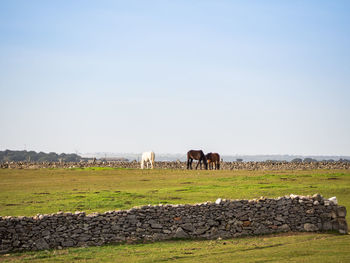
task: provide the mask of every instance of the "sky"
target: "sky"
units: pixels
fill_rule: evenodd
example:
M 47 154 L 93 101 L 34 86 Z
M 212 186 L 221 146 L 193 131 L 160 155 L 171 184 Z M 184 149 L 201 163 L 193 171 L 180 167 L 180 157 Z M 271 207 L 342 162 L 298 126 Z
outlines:
M 118 152 L 137 153 L 150 150 L 162 153 L 184 153 L 191 149 L 228 154 L 350 155 L 350 1 L 303 0 L 277 1 L 197 1 L 193 0 L 161 1 L 37 1 L 1 0 L 0 8 L 0 150 L 28 150 L 65 153 Z

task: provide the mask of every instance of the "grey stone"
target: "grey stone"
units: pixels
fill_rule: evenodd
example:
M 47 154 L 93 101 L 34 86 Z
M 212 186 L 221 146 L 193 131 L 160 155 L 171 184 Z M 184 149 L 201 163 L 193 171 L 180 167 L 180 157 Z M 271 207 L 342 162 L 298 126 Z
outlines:
M 343 206 L 338 206 L 337 210 L 337 214 L 340 218 L 341 217 L 345 218 L 346 216 L 346 212 L 347 212 L 345 207 Z
M 336 205 L 338 204 L 337 198 L 335 196 L 328 199 L 331 203 L 332 203 Z
M 178 227 L 174 236 L 176 238 L 187 238 L 190 236 L 180 227 Z
M 43 236 L 46 236 L 50 235 L 50 231 L 48 230 L 44 230 L 42 233 Z
M 284 222 L 285 220 L 281 217 L 283 216 L 278 215 L 276 218 L 277 221 Z
M 74 241 L 72 240 L 67 240 L 65 241 L 64 241 L 60 244 L 64 247 L 70 247 L 74 246 Z
M 15 241 L 11 244 L 15 247 L 18 247 L 19 246 L 21 242 L 18 240 Z
M 304 230 L 308 232 L 313 232 L 318 231 L 318 227 L 316 225 L 309 223 L 305 223 L 304 226 Z
M 209 219 L 208 222 L 209 225 L 212 226 L 217 226 L 220 224 L 218 222 L 212 219 Z
M 84 242 L 90 240 L 91 238 L 91 236 L 90 235 L 82 234 L 84 235 L 80 235 L 78 238 L 78 239 L 80 242 Z
M 287 232 L 292 230 L 290 228 L 289 225 L 285 224 L 284 224 L 283 225 L 278 227 L 279 230 L 283 232 Z
M 162 227 L 162 225 L 157 223 L 152 223 L 151 226 L 152 228 L 157 229 L 161 229 Z
M 60 232 L 66 230 L 67 228 L 67 227 L 63 225 L 64 226 L 61 226 L 57 228 L 56 227 L 56 232 Z
M 349 231 L 342 229 L 340 229 L 338 230 L 340 234 L 347 234 L 348 232 Z
M 193 224 L 189 223 L 185 223 L 187 224 L 182 224 L 181 227 L 185 230 L 191 232 L 193 232 L 194 229 Z
M 338 218 L 338 229 L 339 233 L 343 234 L 347 234 L 348 232 L 348 226 L 346 221 L 345 218 Z
M 215 202 L 215 204 L 220 205 L 222 203 L 222 199 L 220 198 L 218 198 Z
M 209 228 L 207 227 L 203 228 L 199 228 L 195 230 L 195 234 L 200 235 L 206 232 Z
M 323 223 L 322 226 L 322 230 L 327 231 L 333 230 L 332 229 L 332 223 L 329 221 L 327 221 Z
M 314 199 L 319 202 L 323 199 L 322 195 L 321 195 L 317 193 L 318 194 L 315 194 L 311 197 Z
M 48 244 L 45 240 L 46 239 L 39 239 L 35 241 L 35 245 L 38 250 L 42 250 L 49 249 L 49 245 Z

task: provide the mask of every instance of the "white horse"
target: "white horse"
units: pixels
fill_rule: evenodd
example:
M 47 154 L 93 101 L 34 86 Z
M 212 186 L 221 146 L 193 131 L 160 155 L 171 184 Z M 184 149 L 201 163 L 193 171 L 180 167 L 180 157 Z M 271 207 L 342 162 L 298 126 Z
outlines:
M 141 165 L 141 169 L 144 169 L 144 164 L 146 161 L 147 170 L 148 168 L 149 162 L 151 165 L 151 169 L 153 169 L 154 165 L 155 156 L 154 152 L 150 151 L 152 152 L 144 152 L 142 155 Z

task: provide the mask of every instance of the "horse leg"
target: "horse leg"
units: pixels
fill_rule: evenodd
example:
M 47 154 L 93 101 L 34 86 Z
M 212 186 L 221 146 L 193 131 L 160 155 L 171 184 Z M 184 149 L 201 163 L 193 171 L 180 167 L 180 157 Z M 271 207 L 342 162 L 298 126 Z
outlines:
M 155 164 L 155 156 L 153 152 L 151 154 L 151 169 L 153 169 Z
M 188 162 L 189 169 L 193 170 L 192 169 L 192 166 L 193 160 L 191 157 Z
M 144 161 L 142 159 L 141 164 L 141 169 L 144 169 Z
M 196 166 L 196 171 L 198 167 L 198 166 L 201 162 L 201 160 L 199 158 L 197 165 Z

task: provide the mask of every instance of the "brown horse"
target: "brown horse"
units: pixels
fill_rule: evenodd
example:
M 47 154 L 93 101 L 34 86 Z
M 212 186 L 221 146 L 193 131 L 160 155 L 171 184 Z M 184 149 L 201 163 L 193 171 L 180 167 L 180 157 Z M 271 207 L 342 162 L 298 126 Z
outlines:
M 192 164 L 193 160 L 198 160 L 198 162 L 196 168 L 197 170 L 198 166 L 199 165 L 200 165 L 200 169 L 202 169 L 202 161 L 203 161 L 205 169 L 207 170 L 208 168 L 207 163 L 207 159 L 202 150 L 191 150 L 187 152 L 187 169 L 192 169 Z
M 213 169 L 218 170 L 220 169 L 220 155 L 217 153 L 211 153 L 211 152 L 206 155 L 206 156 L 208 164 L 209 169 Z

